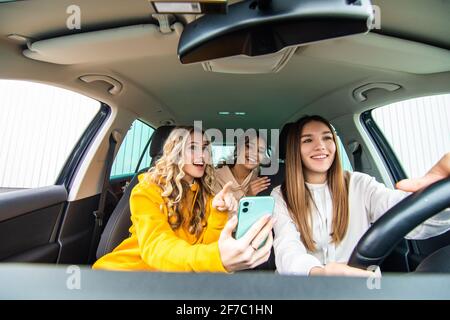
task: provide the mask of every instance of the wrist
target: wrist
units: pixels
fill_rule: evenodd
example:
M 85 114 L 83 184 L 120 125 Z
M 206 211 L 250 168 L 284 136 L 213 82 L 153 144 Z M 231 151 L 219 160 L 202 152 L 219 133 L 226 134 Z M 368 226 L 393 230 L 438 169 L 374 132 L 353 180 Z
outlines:
M 313 276 L 317 276 L 324 275 L 325 273 L 324 267 L 320 266 L 313 266 L 309 271 L 308 275 Z

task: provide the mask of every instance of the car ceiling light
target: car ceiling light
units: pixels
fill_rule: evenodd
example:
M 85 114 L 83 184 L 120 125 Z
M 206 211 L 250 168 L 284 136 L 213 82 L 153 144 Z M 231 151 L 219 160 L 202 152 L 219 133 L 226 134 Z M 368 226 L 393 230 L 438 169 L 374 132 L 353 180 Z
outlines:
M 246 112 L 233 112 L 225 111 L 221 111 L 217 113 L 220 115 L 233 115 L 242 116 L 246 115 Z

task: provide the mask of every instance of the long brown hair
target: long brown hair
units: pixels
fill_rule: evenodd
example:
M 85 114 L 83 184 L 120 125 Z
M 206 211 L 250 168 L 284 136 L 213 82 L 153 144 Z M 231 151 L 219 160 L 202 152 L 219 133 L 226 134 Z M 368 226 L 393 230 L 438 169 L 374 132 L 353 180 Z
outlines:
M 333 136 L 334 143 L 337 145 L 337 138 L 334 130 L 330 123 L 325 119 L 316 115 L 311 116 L 305 116 L 301 118 L 289 128 L 287 140 L 285 180 L 281 187 L 282 194 L 291 217 L 294 221 L 301 236 L 302 242 L 309 251 L 314 251 L 316 247 L 313 239 L 311 206 L 315 205 L 310 192 L 305 183 L 300 147 L 301 136 L 304 126 L 310 122 L 314 121 L 323 123 L 329 128 Z M 339 149 L 337 146 L 334 160 L 330 168 L 327 173 L 327 182 L 330 190 L 332 201 L 332 241 L 335 243 L 340 243 L 344 237 L 347 231 L 349 218 L 348 199 L 348 177 L 344 173 L 341 165 Z
M 196 179 L 198 184 L 197 193 L 190 217 L 184 217 L 181 213 L 181 207 L 185 194 L 190 188 L 187 182 L 181 179 L 186 175 L 183 170 L 184 162 L 184 158 L 183 154 L 189 137 L 196 129 L 192 126 L 180 126 L 173 129 L 163 147 L 163 155 L 149 171 L 147 176 L 150 181 L 159 185 L 163 191 L 162 195 L 166 200 L 168 212 L 168 222 L 173 230 L 178 229 L 183 223 L 185 219 L 189 219 L 189 232 L 198 236 L 201 232 L 203 228 L 202 221 L 205 215 L 205 209 L 208 202 L 208 197 L 213 194 L 212 185 L 214 178 L 214 169 L 210 163 L 206 163 L 205 173 L 200 179 Z M 208 151 L 211 152 L 209 144 Z

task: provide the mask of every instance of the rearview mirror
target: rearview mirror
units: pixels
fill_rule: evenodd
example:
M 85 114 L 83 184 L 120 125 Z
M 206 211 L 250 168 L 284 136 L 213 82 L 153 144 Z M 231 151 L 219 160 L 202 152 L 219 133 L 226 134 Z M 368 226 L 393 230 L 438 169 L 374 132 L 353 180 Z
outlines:
M 247 0 L 229 6 L 227 15 L 205 15 L 187 25 L 181 35 L 178 47 L 178 57 L 183 64 L 206 61 L 214 59 L 239 55 L 256 56 L 278 52 L 286 47 L 297 46 L 308 43 L 366 32 L 369 30 L 373 17 L 373 12 L 370 0 Z

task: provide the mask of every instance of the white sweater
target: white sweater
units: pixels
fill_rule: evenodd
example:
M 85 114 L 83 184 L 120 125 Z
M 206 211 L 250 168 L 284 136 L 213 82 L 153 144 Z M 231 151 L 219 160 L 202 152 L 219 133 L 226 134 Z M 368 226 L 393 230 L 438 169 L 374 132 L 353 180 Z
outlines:
M 277 220 L 274 226 L 275 237 L 274 242 L 274 247 L 277 271 L 282 274 L 291 274 L 308 275 L 311 268 L 333 262 L 347 263 L 353 250 L 360 239 L 370 226 L 374 222 L 388 210 L 409 194 L 402 191 L 389 189 L 369 175 L 353 171 L 350 176 L 349 189 L 349 225 L 344 239 L 337 245 L 332 244 L 330 235 L 332 226 L 332 206 L 331 195 L 326 184 L 307 184 L 318 210 L 312 205 L 313 237 L 316 244 L 316 250 L 312 252 L 307 251 L 301 240 L 299 232 L 289 214 L 279 186 L 274 189 L 271 194 L 275 200 L 274 216 Z M 446 210 L 429 219 L 409 233 L 407 238 L 414 239 L 424 239 L 441 234 L 450 229 L 450 210 Z

